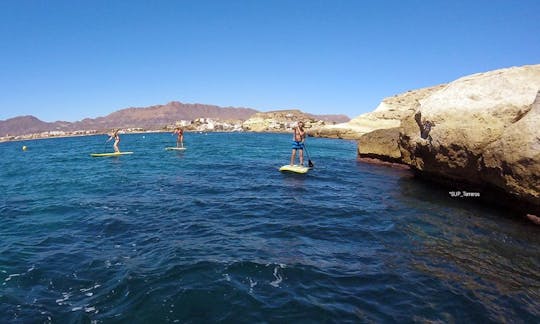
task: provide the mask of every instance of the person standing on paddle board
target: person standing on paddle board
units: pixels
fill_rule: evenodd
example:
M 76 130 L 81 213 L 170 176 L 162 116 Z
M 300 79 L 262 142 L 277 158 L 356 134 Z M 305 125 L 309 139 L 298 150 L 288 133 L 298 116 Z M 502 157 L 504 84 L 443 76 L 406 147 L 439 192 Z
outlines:
M 177 134 L 177 142 L 176 146 L 179 147 L 184 147 L 183 142 L 183 129 L 182 129 L 179 127 L 177 127 L 174 132 L 173 134 Z M 180 144 L 181 146 L 178 145 Z
M 118 153 L 120 152 L 118 145 L 120 141 L 120 138 L 118 133 L 119 131 L 119 129 L 115 129 L 117 130 L 113 130 L 112 136 L 111 134 L 109 138 L 107 141 L 108 142 L 113 139 L 115 140 L 113 146 L 115 152 Z
M 290 162 L 290 165 L 294 165 L 294 164 L 296 153 L 299 150 L 298 154 L 299 158 L 300 165 L 303 165 L 303 157 L 304 141 L 306 136 L 306 132 L 304 130 L 304 123 L 300 120 L 297 125 L 293 130 L 293 137 L 292 150 Z

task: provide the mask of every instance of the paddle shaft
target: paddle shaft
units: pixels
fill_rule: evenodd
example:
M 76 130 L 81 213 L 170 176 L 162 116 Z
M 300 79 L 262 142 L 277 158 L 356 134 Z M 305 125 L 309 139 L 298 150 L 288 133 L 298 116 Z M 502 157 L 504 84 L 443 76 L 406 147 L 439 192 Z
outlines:
M 313 167 L 314 165 L 311 160 L 310 155 L 308 151 L 307 146 L 304 140 L 304 149 L 308 158 L 308 165 L 309 167 Z

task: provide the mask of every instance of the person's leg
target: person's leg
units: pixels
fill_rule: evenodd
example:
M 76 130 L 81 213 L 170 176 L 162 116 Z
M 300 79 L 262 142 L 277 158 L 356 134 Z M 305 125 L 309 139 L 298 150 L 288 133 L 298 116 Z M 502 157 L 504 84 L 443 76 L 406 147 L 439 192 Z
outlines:
M 303 165 L 303 149 L 299 149 L 299 155 L 300 165 Z
M 296 149 L 292 149 L 290 164 L 290 165 L 294 165 L 294 162 L 296 153 Z
M 183 148 L 184 147 L 183 140 L 183 134 L 181 137 L 181 147 Z
M 115 152 L 119 152 L 119 148 L 118 145 L 119 141 L 117 140 L 116 140 L 113 145 L 113 147 Z

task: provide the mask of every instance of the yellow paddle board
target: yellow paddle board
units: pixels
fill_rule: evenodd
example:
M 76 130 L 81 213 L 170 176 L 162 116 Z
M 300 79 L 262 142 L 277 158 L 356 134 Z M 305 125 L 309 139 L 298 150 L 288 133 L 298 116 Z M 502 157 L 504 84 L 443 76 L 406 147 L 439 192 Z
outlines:
M 89 154 L 93 157 L 108 157 L 117 156 L 133 154 L 133 152 L 115 152 L 111 153 L 95 153 Z
M 287 164 L 279 168 L 279 171 L 284 172 L 289 172 L 300 173 L 302 174 L 307 173 L 310 168 L 300 165 L 291 165 Z

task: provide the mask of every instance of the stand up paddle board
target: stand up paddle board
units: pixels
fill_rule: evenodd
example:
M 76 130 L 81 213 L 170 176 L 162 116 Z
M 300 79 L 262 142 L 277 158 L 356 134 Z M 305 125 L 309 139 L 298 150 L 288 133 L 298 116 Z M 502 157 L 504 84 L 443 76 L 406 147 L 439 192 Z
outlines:
M 186 147 L 167 147 L 164 149 L 169 150 L 183 151 L 186 150 Z
M 89 154 L 93 157 L 108 157 L 117 156 L 133 154 L 133 152 L 115 152 L 111 153 L 95 153 Z
M 310 168 L 300 165 L 291 165 L 287 164 L 279 168 L 279 171 L 284 172 L 289 172 L 300 173 L 302 174 L 307 173 Z

